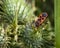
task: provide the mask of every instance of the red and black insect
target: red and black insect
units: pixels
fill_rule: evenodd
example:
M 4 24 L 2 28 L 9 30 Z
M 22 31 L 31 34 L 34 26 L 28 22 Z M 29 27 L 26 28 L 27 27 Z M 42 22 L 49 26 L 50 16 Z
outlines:
M 44 13 L 41 13 L 37 18 L 35 21 L 35 27 L 38 27 L 44 22 L 48 15 L 45 11 Z

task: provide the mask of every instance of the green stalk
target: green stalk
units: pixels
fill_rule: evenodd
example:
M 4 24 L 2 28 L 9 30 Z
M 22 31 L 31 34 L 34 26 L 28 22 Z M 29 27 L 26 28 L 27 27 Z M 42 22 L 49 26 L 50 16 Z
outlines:
M 15 36 L 14 38 L 17 42 L 17 36 L 18 24 L 18 18 L 20 7 L 22 5 L 19 5 L 18 9 L 15 9 L 15 13 L 14 22 L 15 20 L 14 24 L 15 28 L 14 26 L 15 30 L 14 29 Z M 18 0 L 16 3 L 16 8 L 17 6 Z

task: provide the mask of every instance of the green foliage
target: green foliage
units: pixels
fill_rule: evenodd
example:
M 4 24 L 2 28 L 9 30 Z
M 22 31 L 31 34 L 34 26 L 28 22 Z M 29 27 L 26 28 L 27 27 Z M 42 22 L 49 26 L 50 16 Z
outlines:
M 0 7 L 0 22 L 1 22 L 0 27 L 1 29 L 0 30 L 1 34 L 0 32 L 1 36 L 0 34 L 1 38 L 0 41 L 4 43 L 0 44 L 3 45 L 0 47 L 5 48 L 54 48 L 55 44 L 55 33 L 52 29 L 49 19 L 46 19 L 46 20 L 38 29 L 33 26 L 32 27 L 32 23 L 36 16 L 33 14 L 33 10 L 31 6 L 31 4 L 29 4 L 22 0 L 1 0 L 2 3 Z

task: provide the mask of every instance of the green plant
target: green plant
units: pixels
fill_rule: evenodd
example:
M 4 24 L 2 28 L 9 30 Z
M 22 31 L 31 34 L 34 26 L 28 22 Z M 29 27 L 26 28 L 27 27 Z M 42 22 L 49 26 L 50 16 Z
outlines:
M 47 18 L 47 22 L 46 20 L 38 29 L 34 29 L 36 28 L 32 26 L 32 23 L 36 16 L 33 14 L 33 10 L 31 6 L 32 5 L 25 2 L 27 1 L 19 0 L 0 0 L 1 4 L 0 2 L 0 22 L 1 22 L 0 26 L 2 30 L 2 31 L 0 29 L 1 33 L 2 34 L 4 35 L 3 38 L 4 36 L 3 40 L 4 38 L 3 42 L 4 42 L 1 47 L 4 48 L 53 48 L 54 46 L 54 41 L 55 39 L 54 32 L 51 28 L 50 22 Z M 3 33 L 1 32 L 3 31 Z M 53 39 L 52 37 L 53 35 Z

